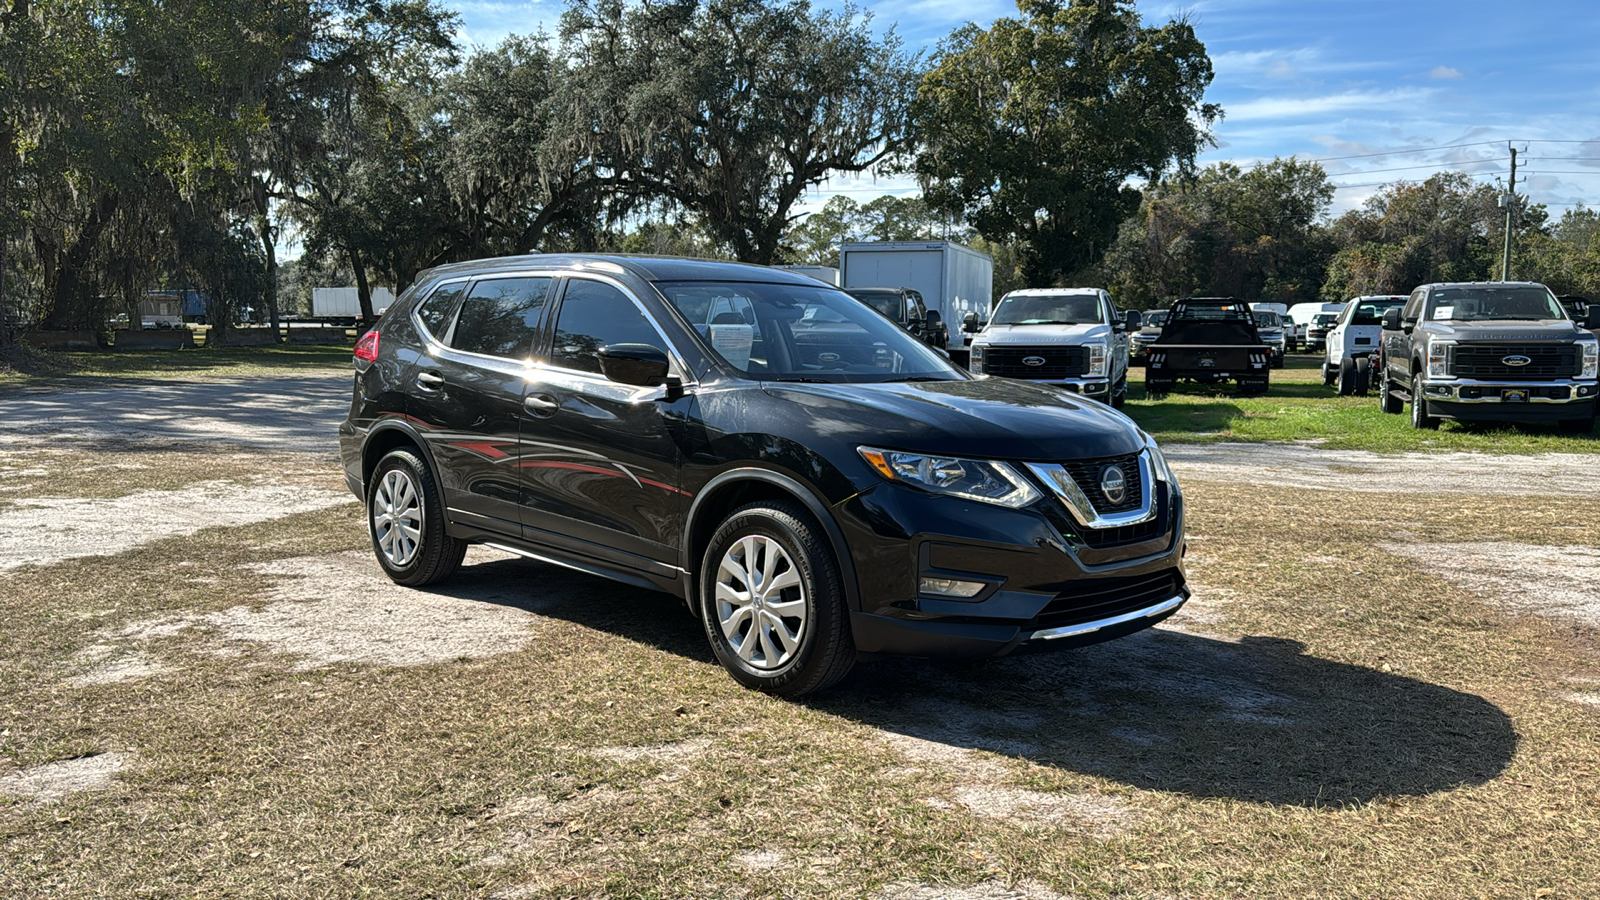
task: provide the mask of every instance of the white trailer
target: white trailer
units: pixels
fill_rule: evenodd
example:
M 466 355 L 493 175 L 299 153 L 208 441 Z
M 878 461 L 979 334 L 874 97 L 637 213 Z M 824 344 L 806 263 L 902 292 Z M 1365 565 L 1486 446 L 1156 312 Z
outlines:
M 808 265 L 779 265 L 774 267 L 816 279 L 830 285 L 840 286 L 840 270 L 830 266 Z
M 987 319 L 991 307 L 993 283 L 993 261 L 988 255 L 948 240 L 921 242 L 852 242 L 842 244 L 840 252 L 841 284 L 844 288 L 863 287 L 912 288 L 921 294 L 928 309 L 938 311 L 949 336 L 950 356 L 965 365 L 965 340 L 960 326 L 966 312 L 975 312 L 979 319 Z
M 313 290 L 310 319 L 335 324 L 354 325 L 361 317 L 358 287 L 353 286 L 340 287 L 317 287 Z M 372 287 L 371 298 L 374 315 L 380 314 L 395 300 L 392 292 L 387 287 Z

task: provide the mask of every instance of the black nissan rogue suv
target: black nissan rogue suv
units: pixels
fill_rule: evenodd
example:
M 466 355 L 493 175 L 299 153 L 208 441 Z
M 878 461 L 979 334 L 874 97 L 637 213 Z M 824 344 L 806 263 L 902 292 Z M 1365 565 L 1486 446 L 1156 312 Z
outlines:
M 990 658 L 1020 649 L 1082 645 L 1138 631 L 1166 618 L 1186 601 L 1182 493 L 1154 441 L 1116 410 L 1050 388 L 970 375 L 874 310 L 832 286 L 770 268 L 701 260 L 537 255 L 456 264 L 427 271 L 356 345 L 353 401 L 339 436 L 348 485 L 365 503 L 376 559 L 394 582 L 421 587 L 451 575 L 471 542 L 677 595 L 699 616 L 717 658 L 742 684 L 792 697 L 820 689 L 843 677 L 860 654 Z

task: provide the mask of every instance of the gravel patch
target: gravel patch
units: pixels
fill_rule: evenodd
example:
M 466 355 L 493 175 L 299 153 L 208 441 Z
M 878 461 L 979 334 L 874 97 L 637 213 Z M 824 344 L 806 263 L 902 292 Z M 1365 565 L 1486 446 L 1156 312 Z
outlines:
M 1078 826 L 1099 837 L 1113 837 L 1124 832 L 1132 818 L 1132 812 L 1127 805 L 1105 797 L 1087 793 L 1062 794 L 999 786 L 976 786 L 959 789 L 955 795 L 956 799 L 972 813 L 981 817 L 1006 819 L 1017 823 Z
M 1497 455 L 1469 452 L 1383 454 L 1352 450 L 1326 450 L 1302 444 L 1264 444 L 1224 443 L 1216 444 L 1164 444 L 1163 451 L 1179 477 L 1210 481 L 1271 484 L 1280 487 L 1343 492 L 1412 493 L 1420 492 L 1504 495 L 1546 494 L 1568 496 L 1600 496 L 1600 482 L 1593 473 L 1600 470 L 1600 455 L 1580 454 Z
M 609 759 L 623 761 L 649 760 L 663 762 L 672 762 L 699 757 L 714 744 L 710 737 L 698 737 L 682 741 L 664 744 L 628 747 L 603 747 L 591 751 L 596 755 Z
M 75 793 L 105 789 L 112 786 L 116 775 L 130 767 L 134 759 L 133 753 L 109 752 L 92 756 L 43 764 L 26 768 L 0 778 L 0 796 L 6 796 L 37 804 L 55 802 Z
M 219 445 L 329 455 L 337 454 L 337 426 L 348 412 L 351 394 L 350 374 L 330 371 L 327 375 L 196 381 L 169 381 L 147 386 L 23 394 L 0 399 L 0 446 L 48 446 L 65 442 L 90 445 L 111 441 L 154 444 L 194 443 L 211 447 Z
M 769 872 L 784 866 L 787 861 L 787 855 L 781 851 L 775 850 L 760 850 L 741 853 L 732 857 L 731 861 L 734 866 L 746 872 L 753 873 Z
M 391 583 L 369 553 L 354 551 L 331 555 L 280 560 L 251 567 L 274 580 L 261 607 L 238 606 L 215 613 L 149 620 L 129 625 L 115 635 L 125 641 L 141 641 L 198 630 L 215 640 L 219 651 L 230 652 L 229 642 L 250 642 L 275 653 L 298 657 L 295 670 L 307 670 L 338 663 L 361 663 L 391 666 L 417 666 L 517 652 L 534 640 L 529 626 L 537 617 L 525 608 L 536 597 L 515 569 L 499 568 L 487 575 L 470 570 L 473 563 L 506 558 L 498 552 L 475 546 L 469 552 L 466 567 L 445 590 L 423 591 Z
M 1439 575 L 1467 590 L 1487 596 L 1514 611 L 1579 622 L 1587 626 L 1600 628 L 1600 549 L 1586 546 L 1551 546 L 1514 543 L 1476 543 L 1392 544 L 1377 545 L 1384 551 L 1413 559 L 1424 569 Z
M 235 527 L 355 502 L 349 493 L 295 485 L 268 484 L 240 485 L 231 481 L 199 482 L 175 491 L 146 491 L 111 499 L 50 498 L 18 500 L 0 516 L 0 572 L 26 565 L 50 565 L 77 558 L 118 554 L 157 540 L 190 535 L 209 527 Z
M 172 672 L 172 668 L 160 662 L 144 651 L 102 643 L 86 648 L 74 657 L 72 668 L 82 670 L 81 674 L 66 679 L 66 685 L 83 688 L 157 676 Z

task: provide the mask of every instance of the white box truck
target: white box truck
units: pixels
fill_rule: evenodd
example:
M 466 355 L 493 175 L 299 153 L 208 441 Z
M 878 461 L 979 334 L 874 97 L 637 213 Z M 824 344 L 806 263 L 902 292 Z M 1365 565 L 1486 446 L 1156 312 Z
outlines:
M 810 277 L 834 286 L 840 286 L 840 270 L 831 266 L 809 265 L 779 265 L 773 267 Z
M 310 319 L 336 325 L 354 325 L 361 317 L 358 287 L 353 286 L 341 287 L 317 287 L 313 290 Z M 381 314 L 394 300 L 394 294 L 386 287 L 371 287 L 371 298 L 374 315 Z
M 948 240 L 917 242 L 849 242 L 842 244 L 840 252 L 841 286 L 845 288 L 883 287 L 890 288 L 911 288 L 920 293 L 929 311 L 937 311 L 949 336 L 949 352 L 952 359 L 963 366 L 967 363 L 966 340 L 960 326 L 964 315 L 970 311 L 986 321 L 991 307 L 993 282 L 993 261 L 988 255 Z

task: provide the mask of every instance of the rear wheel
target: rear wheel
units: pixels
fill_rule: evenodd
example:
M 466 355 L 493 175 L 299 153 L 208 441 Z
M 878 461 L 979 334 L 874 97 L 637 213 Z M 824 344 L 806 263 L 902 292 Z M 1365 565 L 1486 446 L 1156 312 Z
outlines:
M 1344 358 L 1339 365 L 1337 375 L 1337 391 L 1340 396 L 1348 396 L 1355 393 L 1356 375 L 1354 359 Z
M 448 535 L 437 481 L 425 462 L 410 449 L 397 449 L 384 456 L 373 472 L 366 502 L 370 534 L 375 554 L 386 574 L 396 583 L 413 587 L 430 585 L 448 578 L 459 567 L 467 548 L 467 542 Z
M 829 687 L 848 673 L 857 657 L 850 632 L 842 578 L 831 547 L 811 518 L 797 506 L 783 501 L 762 501 L 736 509 L 714 534 L 702 562 L 699 576 L 701 617 L 715 656 L 736 680 L 747 687 L 794 698 Z
M 1170 392 L 1174 385 L 1174 381 L 1167 379 L 1161 379 L 1148 379 L 1146 382 L 1146 395 L 1148 399 L 1158 400 L 1163 398 Z
M 1440 422 L 1439 418 L 1429 414 L 1427 400 L 1423 395 L 1420 374 L 1413 374 L 1411 386 L 1411 425 L 1417 429 L 1438 429 Z
M 1354 370 L 1355 372 L 1354 391 L 1357 396 L 1366 396 L 1371 383 L 1372 367 L 1370 357 L 1360 357 L 1355 360 Z

